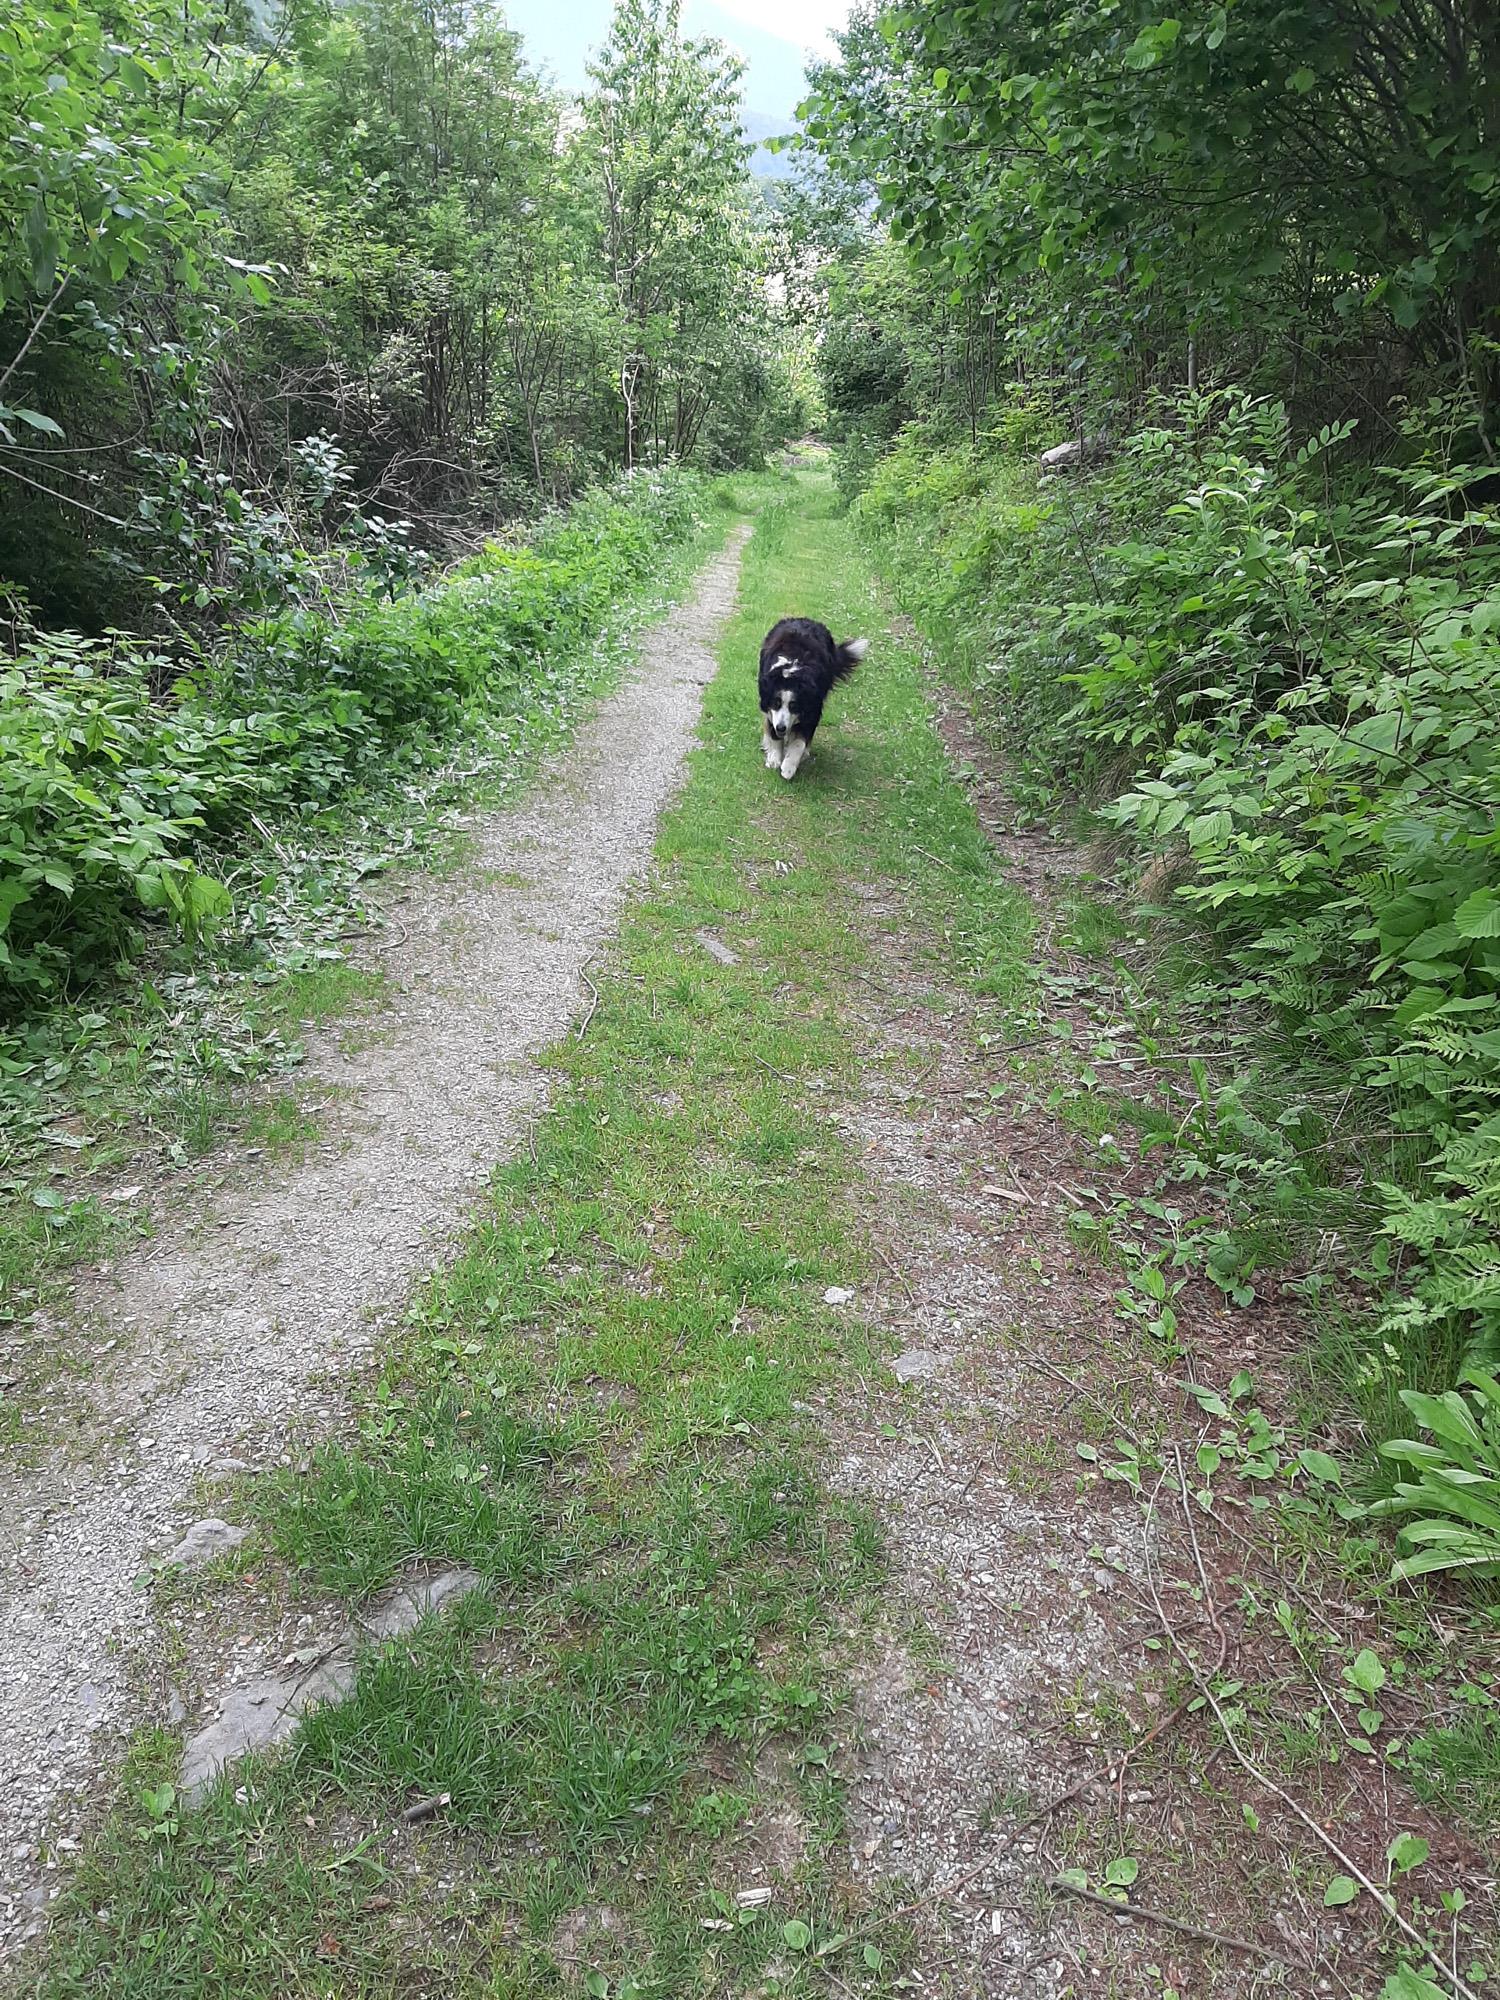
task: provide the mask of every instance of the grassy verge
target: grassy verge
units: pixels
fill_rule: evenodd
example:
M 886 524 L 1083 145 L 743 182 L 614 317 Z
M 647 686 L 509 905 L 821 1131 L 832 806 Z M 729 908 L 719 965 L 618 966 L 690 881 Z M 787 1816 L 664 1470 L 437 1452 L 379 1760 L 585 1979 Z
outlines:
M 374 1994 L 437 1982 L 445 1995 L 551 1995 L 587 1968 L 592 1992 L 706 1995 L 752 1986 L 882 1990 L 890 1975 L 871 1936 L 816 1957 L 851 1916 L 827 1737 L 848 1648 L 881 1574 L 871 1521 L 826 1494 L 807 1397 L 829 1374 L 870 1365 L 862 1334 L 822 1294 L 861 1276 L 857 1171 L 828 1109 L 853 1082 L 862 1053 L 845 998 L 865 953 L 857 885 L 909 879 L 980 981 L 1003 988 L 1025 931 L 1017 900 L 999 887 L 966 799 L 948 779 L 909 657 L 886 652 L 795 788 L 761 768 L 752 666 L 760 635 L 789 602 L 816 603 L 853 628 L 874 610 L 825 486 L 811 481 L 761 513 L 687 791 L 662 828 L 657 877 L 631 907 L 586 1035 L 557 1049 L 558 1094 L 528 1157 L 498 1173 L 491 1214 L 453 1266 L 414 1301 L 405 1338 L 363 1394 L 351 1432 L 251 1500 L 265 1546 L 308 1590 L 359 1600 L 415 1560 L 469 1564 L 484 1582 L 453 1614 L 367 1660 L 353 1698 L 308 1722 L 285 1757 L 240 1770 L 195 1812 L 169 1798 L 173 1742 L 145 1740 L 66 1901 L 38 1991 L 50 1997 Z M 438 1825 L 407 1833 L 399 1816 L 413 1798 L 448 1795 Z M 775 1880 L 769 1909 L 742 1912 L 735 1892 Z M 722 964 L 697 939 L 707 930 L 735 955 Z
M 721 495 L 682 543 L 659 550 L 647 573 L 619 597 L 603 629 L 568 655 L 546 660 L 519 713 L 472 714 L 460 743 L 432 741 L 373 784 L 367 778 L 335 804 L 265 824 L 221 852 L 203 845 L 196 859 L 234 892 L 232 915 L 192 943 L 158 933 L 127 977 L 95 989 L 83 1003 L 36 1016 L 0 1047 L 0 1330 L 56 1303 L 71 1268 L 147 1228 L 143 1203 L 120 1192 L 158 1168 L 187 1175 L 228 1140 L 269 1150 L 311 1138 L 309 1115 L 284 1091 L 268 1101 L 264 1089 L 300 1065 L 306 1028 L 380 1006 L 382 977 L 347 963 L 350 941 L 379 926 L 370 886 L 403 867 L 462 867 L 464 846 L 454 816 L 498 804 L 623 668 L 642 626 L 679 592 L 727 530 L 731 502 Z M 20 1422 L 14 1393 L 0 1404 L 0 1436 Z M 514 755 L 523 732 L 528 756 Z
M 1114 1324 L 1134 1331 L 1152 1364 L 1228 1399 L 1204 1433 L 1212 1466 L 1251 1468 L 1228 1502 L 1257 1526 L 1257 1537 L 1230 1560 L 1246 1566 L 1240 1608 L 1259 1620 L 1258 1593 L 1312 1575 L 1345 1607 L 1339 1624 L 1298 1638 L 1253 1696 L 1276 1755 L 1327 1774 L 1345 1753 L 1325 1736 L 1327 1716 L 1288 1720 L 1296 1703 L 1329 1679 L 1346 1689 L 1366 1646 L 1379 1650 L 1415 1702 L 1406 1739 L 1382 1739 L 1381 1751 L 1421 1800 L 1469 1829 L 1492 1856 L 1500 1842 L 1500 1687 L 1490 1669 L 1500 1628 L 1500 1590 L 1484 1572 L 1445 1588 L 1392 1575 L 1398 1550 L 1387 1523 L 1361 1513 L 1394 1483 L 1380 1440 L 1419 1432 L 1401 1391 L 1445 1389 L 1460 1366 L 1461 1329 L 1428 1326 L 1420 1339 L 1381 1338 L 1374 1328 L 1391 1273 L 1370 1268 L 1371 1190 L 1400 1165 L 1364 1135 L 1358 1108 L 1336 1143 L 1303 1145 L 1296 1129 L 1308 1082 L 1306 1057 L 1271 1017 L 1238 1004 L 1202 948 L 1153 903 L 1161 883 L 1137 890 L 1080 845 L 1070 849 L 1048 832 L 1054 882 L 1035 893 L 1036 946 L 996 1027 L 991 1096 L 1080 1135 L 1088 1151 L 1068 1235 L 1112 1273 Z M 983 566 L 945 565 L 974 543 L 1033 533 L 1037 505 L 998 477 L 984 507 L 957 529 L 917 506 L 883 542 L 881 561 L 919 620 L 933 661 L 983 728 L 997 729 L 995 620 L 1014 624 L 1025 608 L 1010 602 L 991 619 L 978 602 Z M 1087 1456 L 1139 1490 L 1161 1475 L 1183 1423 L 1168 1402 L 1144 1426 L 1107 1373 L 1083 1372 L 1129 1444 Z M 1042 814 L 1078 835 L 1091 829 L 1080 800 L 1023 780 L 991 746 L 980 782 L 1008 829 L 1022 869 Z M 1005 729 L 1048 727 L 1041 674 L 1019 690 Z M 1260 1347 L 1252 1385 L 1231 1396 L 1249 1350 Z M 1357 1094 L 1346 1072 L 1336 1094 L 1346 1102 Z

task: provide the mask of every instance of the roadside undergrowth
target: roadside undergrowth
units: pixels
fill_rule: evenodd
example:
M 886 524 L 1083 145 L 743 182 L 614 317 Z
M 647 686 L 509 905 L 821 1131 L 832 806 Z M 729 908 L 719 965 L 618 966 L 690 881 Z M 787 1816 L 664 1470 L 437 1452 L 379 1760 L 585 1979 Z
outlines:
M 255 817 L 219 848 L 206 832 L 194 853 L 203 872 L 228 884 L 228 912 L 190 938 L 153 930 L 139 958 L 68 1006 L 38 1015 L 10 1036 L 0 1054 L 0 1332 L 61 1302 L 71 1270 L 151 1232 L 154 1195 L 178 1205 L 229 1143 L 254 1157 L 307 1142 L 317 1122 L 289 1082 L 304 1059 L 307 1031 L 351 1015 L 377 1034 L 384 974 L 369 954 L 386 925 L 382 887 L 405 870 L 460 871 L 468 864 L 462 817 L 508 798 L 626 667 L 641 630 L 675 599 L 728 530 L 732 497 L 707 491 L 681 541 L 659 547 L 620 591 L 600 630 L 567 653 L 542 653 L 522 699 L 506 698 L 503 713 L 472 712 L 461 740 L 431 740 L 404 750 L 379 777 L 372 766 L 336 801 L 270 820 Z M 18 1346 L 0 1400 L 0 1439 L 15 1432 L 36 1370 Z

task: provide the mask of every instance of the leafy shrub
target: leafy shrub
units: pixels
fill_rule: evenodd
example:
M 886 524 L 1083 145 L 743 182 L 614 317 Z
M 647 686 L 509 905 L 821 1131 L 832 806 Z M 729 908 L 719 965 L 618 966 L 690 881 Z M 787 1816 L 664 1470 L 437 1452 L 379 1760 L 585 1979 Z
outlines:
M 850 505 L 861 495 L 880 461 L 887 442 L 879 432 L 856 422 L 850 422 L 831 448 L 832 473 L 835 489 L 844 505 Z
M 10 663 L 0 668 L 0 1016 L 47 1004 L 99 974 L 139 945 L 144 920 L 157 913 L 190 932 L 227 908 L 227 892 L 200 867 L 206 851 L 235 839 L 256 820 L 324 808 L 350 789 L 429 755 L 474 716 L 525 718 L 552 706 L 572 655 L 693 518 L 697 485 L 686 475 L 641 474 L 587 498 L 542 528 L 528 547 L 489 546 L 436 586 L 385 602 L 364 601 L 343 623 L 298 607 L 246 629 L 231 656 L 195 679 L 162 655 L 116 634 L 102 640 L 44 632 L 16 617 Z
M 1309 1070 L 1319 1065 L 1364 1106 L 1369 1126 L 1391 1135 L 1400 1168 L 1361 1192 L 1402 1293 L 1387 1324 L 1410 1344 L 1457 1324 L 1476 1359 L 1500 1350 L 1500 535 L 1476 491 L 1492 470 L 1448 464 L 1444 439 L 1462 431 L 1454 412 L 1435 404 L 1406 423 L 1401 465 L 1338 475 L 1334 466 L 1353 424 L 1334 425 L 1296 446 L 1280 405 L 1222 394 L 1136 434 L 1096 477 L 1038 482 L 1032 469 L 907 435 L 873 480 L 860 510 L 913 610 L 972 681 L 977 700 L 1037 791 L 1103 797 L 1103 817 L 1128 840 L 1173 862 L 1176 904 L 1216 973 L 1222 1007 L 1259 1004 Z
M 871 478 L 859 505 L 860 520 L 884 553 L 906 609 L 916 617 L 975 695 L 979 717 L 1002 735 L 1016 756 L 1018 778 L 1033 790 L 1047 790 L 1075 764 L 1079 751 L 1060 726 L 1076 699 L 1065 676 L 1078 658 L 1061 643 L 1058 614 L 1049 603 L 1078 558 L 1070 533 L 1080 504 L 1071 493 L 1040 491 L 1033 467 L 974 448 L 936 444 L 915 428 L 905 434 Z M 1098 540 L 1090 519 L 1085 535 Z

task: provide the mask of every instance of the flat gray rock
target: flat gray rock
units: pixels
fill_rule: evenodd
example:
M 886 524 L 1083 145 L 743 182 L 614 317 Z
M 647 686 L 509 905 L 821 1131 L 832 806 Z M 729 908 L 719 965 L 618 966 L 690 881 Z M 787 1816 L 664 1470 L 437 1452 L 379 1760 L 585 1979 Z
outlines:
M 223 1699 L 217 1717 L 194 1734 L 184 1748 L 180 1790 L 188 1804 L 200 1798 L 225 1765 L 254 1750 L 265 1749 L 289 1736 L 301 1714 L 311 1706 L 343 1697 L 353 1688 L 356 1670 L 353 1652 L 339 1649 L 314 1666 L 266 1675 L 230 1691 Z
M 387 1640 L 410 1632 L 424 1617 L 472 1591 L 483 1581 L 475 1571 L 459 1568 L 405 1581 L 384 1593 L 355 1617 L 360 1632 L 373 1639 Z
M 739 955 L 725 945 L 709 931 L 700 928 L 695 934 L 696 940 L 703 949 L 721 965 L 732 966 L 739 963 Z
M 920 1348 L 915 1348 L 904 1351 L 892 1363 L 892 1371 L 900 1381 L 905 1382 L 929 1378 L 943 1366 L 943 1359 L 936 1351 Z
M 163 1559 L 166 1564 L 188 1567 L 195 1566 L 237 1548 L 248 1536 L 249 1528 L 232 1524 L 214 1516 L 193 1523 L 179 1542 Z
M 200 1797 L 225 1765 L 250 1752 L 270 1747 L 290 1734 L 300 1716 L 311 1706 L 341 1699 L 353 1689 L 361 1644 L 390 1641 L 412 1631 L 425 1617 L 467 1594 L 483 1581 L 475 1571 L 457 1568 L 404 1579 L 375 1599 L 354 1618 L 333 1646 L 292 1660 L 284 1670 L 262 1676 L 229 1691 L 220 1702 L 217 1716 L 197 1731 L 184 1747 L 180 1789 L 189 1803 Z

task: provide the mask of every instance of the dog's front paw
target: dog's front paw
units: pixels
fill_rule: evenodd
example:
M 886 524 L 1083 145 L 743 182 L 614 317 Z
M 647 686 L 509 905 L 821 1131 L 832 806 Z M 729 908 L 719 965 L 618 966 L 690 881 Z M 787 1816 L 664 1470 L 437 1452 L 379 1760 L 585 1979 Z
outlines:
M 766 749 L 765 756 L 765 767 L 769 770 L 779 769 L 782 761 L 782 752 L 779 744 Z

